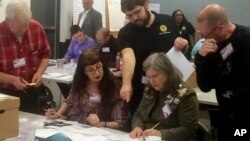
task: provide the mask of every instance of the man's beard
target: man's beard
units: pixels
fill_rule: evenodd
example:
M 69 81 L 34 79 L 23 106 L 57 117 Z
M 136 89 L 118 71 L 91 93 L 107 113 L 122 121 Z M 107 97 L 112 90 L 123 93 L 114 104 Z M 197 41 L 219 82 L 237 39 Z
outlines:
M 134 25 L 139 28 L 142 28 L 148 25 L 150 20 L 150 16 L 151 16 L 149 11 L 148 10 L 144 11 L 146 12 L 146 16 L 144 20 L 143 18 L 142 24 L 136 24 L 136 20 L 134 24 Z

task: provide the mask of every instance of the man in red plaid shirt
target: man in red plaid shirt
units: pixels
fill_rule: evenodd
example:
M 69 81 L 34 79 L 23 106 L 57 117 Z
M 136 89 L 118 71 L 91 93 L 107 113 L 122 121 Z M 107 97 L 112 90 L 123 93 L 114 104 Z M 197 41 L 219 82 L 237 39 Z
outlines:
M 32 15 L 31 11 L 26 2 L 22 0 L 13 0 L 8 3 L 6 10 L 6 18 L 0 25 L 0 93 L 11 94 L 9 95 L 19 96 L 21 99 L 21 109 L 26 104 L 25 99 L 31 96 L 25 96 L 25 94 L 29 92 L 30 89 L 37 88 L 42 84 L 42 75 L 47 67 L 51 52 L 47 37 L 43 28 L 41 24 L 36 21 L 31 19 Z

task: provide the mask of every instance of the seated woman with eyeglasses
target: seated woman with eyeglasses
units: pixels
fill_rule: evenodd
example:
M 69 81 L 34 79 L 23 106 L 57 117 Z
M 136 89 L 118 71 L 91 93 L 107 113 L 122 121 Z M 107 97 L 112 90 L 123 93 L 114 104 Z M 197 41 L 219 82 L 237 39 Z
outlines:
M 49 118 L 56 119 L 60 117 L 57 115 L 67 115 L 68 119 L 73 121 L 77 121 L 80 123 L 87 123 L 93 126 L 100 127 L 105 127 L 123 130 L 126 129 L 128 117 L 127 104 L 121 100 L 119 94 L 120 86 L 110 71 L 107 66 L 103 65 L 101 58 L 98 53 L 94 50 L 88 50 L 85 51 L 81 54 L 77 64 L 77 66 L 73 81 L 72 87 L 69 94 L 68 98 L 63 102 L 60 108 L 57 112 L 53 109 L 48 109 L 45 115 Z
M 133 138 L 137 138 L 149 136 L 161 136 L 162 140 L 175 141 L 190 141 L 195 140 L 196 128 L 198 124 L 198 101 L 195 92 L 183 82 L 180 72 L 179 72 L 165 55 L 164 53 L 154 53 L 145 60 L 143 64 L 143 68 L 149 81 L 149 85 L 146 87 L 140 104 L 132 119 L 132 130 L 129 135 Z

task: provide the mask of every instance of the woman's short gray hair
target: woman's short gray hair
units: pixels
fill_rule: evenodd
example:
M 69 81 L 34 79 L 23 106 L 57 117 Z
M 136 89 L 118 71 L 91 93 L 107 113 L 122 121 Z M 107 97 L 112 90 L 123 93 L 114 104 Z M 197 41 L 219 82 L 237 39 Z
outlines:
M 147 57 L 143 64 L 143 69 L 145 72 L 150 68 L 151 68 L 162 73 L 167 76 L 167 81 L 165 85 L 167 86 L 167 89 L 177 89 L 182 81 L 182 73 L 175 67 L 164 53 L 154 53 Z
M 6 8 L 6 18 L 9 20 L 17 20 L 25 24 L 26 23 L 28 23 L 32 16 L 32 13 L 30 9 L 25 0 L 11 0 L 8 4 Z

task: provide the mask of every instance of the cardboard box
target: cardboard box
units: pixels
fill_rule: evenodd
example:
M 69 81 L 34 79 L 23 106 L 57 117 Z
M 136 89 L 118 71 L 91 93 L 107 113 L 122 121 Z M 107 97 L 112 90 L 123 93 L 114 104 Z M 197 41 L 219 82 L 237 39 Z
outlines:
M 6 139 L 8 138 L 15 137 L 19 135 L 19 115 L 18 117 L 19 111 L 20 101 L 18 97 L 16 97 L 5 95 L 0 93 L 0 140 Z
M 190 87 L 194 88 L 198 87 L 198 85 L 196 79 L 196 72 L 194 71 L 186 81 L 186 82 Z

